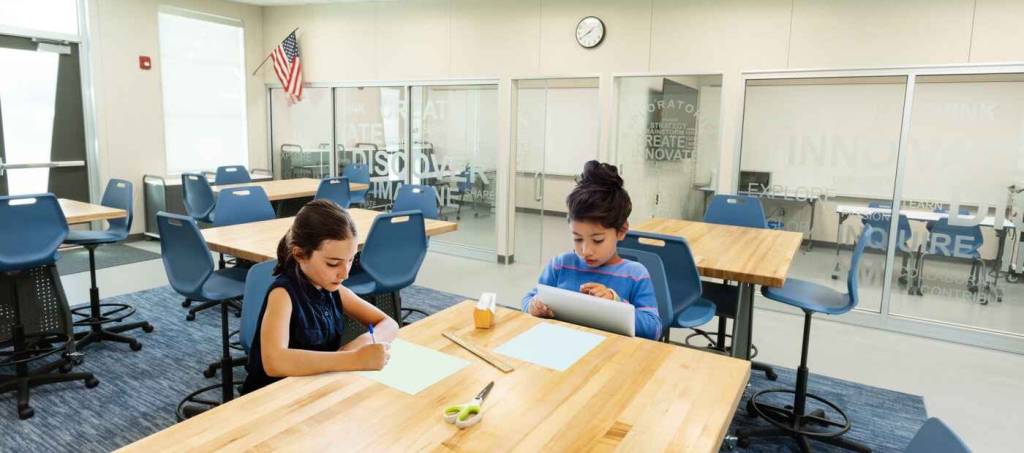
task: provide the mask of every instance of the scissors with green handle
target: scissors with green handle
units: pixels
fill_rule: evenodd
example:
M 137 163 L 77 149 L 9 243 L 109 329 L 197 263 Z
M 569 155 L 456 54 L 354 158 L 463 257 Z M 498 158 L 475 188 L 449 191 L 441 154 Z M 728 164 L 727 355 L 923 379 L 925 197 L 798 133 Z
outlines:
M 458 428 L 462 429 L 478 423 L 481 417 L 481 405 L 494 385 L 493 380 L 479 393 L 475 397 L 472 401 L 464 404 L 449 406 L 444 410 L 444 417 L 446 422 L 455 424 Z

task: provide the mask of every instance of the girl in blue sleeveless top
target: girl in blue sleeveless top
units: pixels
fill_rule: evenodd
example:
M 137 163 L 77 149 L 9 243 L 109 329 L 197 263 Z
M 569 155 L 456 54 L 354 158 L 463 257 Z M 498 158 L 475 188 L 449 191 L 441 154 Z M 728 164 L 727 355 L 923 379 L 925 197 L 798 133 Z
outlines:
M 249 355 L 248 374 L 242 390 L 247 393 L 270 384 L 284 377 L 311 375 L 334 371 L 379 370 L 385 366 L 389 357 L 389 344 L 397 336 L 398 324 L 380 310 L 341 285 L 348 275 L 358 248 L 355 225 L 348 213 L 332 201 L 316 200 L 305 205 L 297 214 L 293 224 L 278 245 L 278 263 L 274 273 L 277 277 L 268 293 Z M 345 344 L 341 343 L 344 314 L 365 325 L 374 325 L 375 343 L 368 333 Z

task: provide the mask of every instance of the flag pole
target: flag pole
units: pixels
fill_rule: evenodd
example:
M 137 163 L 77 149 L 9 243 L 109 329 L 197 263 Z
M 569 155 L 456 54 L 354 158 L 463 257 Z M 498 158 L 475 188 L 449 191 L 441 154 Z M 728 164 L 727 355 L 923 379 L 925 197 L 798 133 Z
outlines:
M 269 59 L 273 52 L 270 52 L 261 63 L 254 71 L 251 76 L 255 76 L 256 74 Z M 293 33 L 299 29 L 299 27 L 297 27 L 289 33 L 289 35 Z

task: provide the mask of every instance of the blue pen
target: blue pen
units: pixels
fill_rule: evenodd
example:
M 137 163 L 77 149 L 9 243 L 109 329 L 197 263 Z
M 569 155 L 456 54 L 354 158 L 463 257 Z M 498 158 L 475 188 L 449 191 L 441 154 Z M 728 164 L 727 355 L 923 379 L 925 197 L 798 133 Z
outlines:
M 371 341 L 372 339 L 373 344 L 376 344 L 374 334 L 374 326 L 373 324 L 369 324 L 368 327 L 369 332 L 371 336 Z

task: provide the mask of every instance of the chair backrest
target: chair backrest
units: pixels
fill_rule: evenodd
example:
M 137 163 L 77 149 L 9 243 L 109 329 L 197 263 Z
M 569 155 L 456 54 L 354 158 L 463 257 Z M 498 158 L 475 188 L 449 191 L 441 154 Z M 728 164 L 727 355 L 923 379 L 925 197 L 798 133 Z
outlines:
M 971 451 L 955 433 L 939 419 L 934 417 L 928 419 L 915 435 L 908 446 L 904 451 L 906 453 L 970 453 Z
M 848 294 L 851 299 L 850 309 L 856 306 L 859 301 L 858 282 L 859 268 L 863 253 L 865 248 L 871 240 L 873 234 L 871 226 L 866 226 L 858 239 L 851 257 L 851 262 L 847 280 Z
M 0 272 L 20 271 L 55 263 L 59 256 L 57 250 L 68 234 L 68 224 L 57 199 L 53 194 L 38 194 L 36 195 L 0 196 Z
M 360 259 L 361 266 L 377 283 L 381 292 L 394 292 L 413 283 L 427 251 L 427 240 L 425 230 L 423 213 L 416 211 L 402 211 L 377 215 L 368 234 Z
M 251 182 L 251 176 L 245 166 L 241 165 L 234 165 L 232 166 L 221 166 L 217 168 L 215 179 L 215 185 L 221 185 L 247 183 Z
M 654 288 L 657 305 L 662 324 L 662 332 L 667 334 L 674 318 L 674 314 L 670 290 L 663 262 L 657 254 L 649 252 L 619 246 L 617 252 L 621 258 L 638 262 L 645 266 L 650 276 L 651 282 Z
M 874 214 L 862 217 L 862 222 L 865 227 L 870 226 L 873 228 L 873 235 L 867 243 L 867 247 L 880 250 L 885 250 L 888 246 L 888 233 L 890 228 L 891 212 L 885 213 Z M 908 243 L 911 238 L 912 233 L 909 221 L 906 215 L 900 214 L 898 220 L 898 226 L 897 247 L 904 251 L 910 251 L 910 247 Z M 868 207 L 879 209 L 891 209 L 891 205 L 882 204 L 877 202 L 869 202 Z
M 349 178 L 350 181 L 356 183 L 369 184 L 369 167 L 363 163 L 352 163 L 345 166 L 342 172 L 342 176 Z
M 258 328 L 259 317 L 265 304 L 269 289 L 274 280 L 273 271 L 277 263 L 276 259 L 254 265 L 249 270 L 246 277 L 242 308 L 242 317 L 240 325 L 240 340 L 245 352 L 249 353 Z
M 617 246 L 653 253 L 660 256 L 668 282 L 669 292 L 672 302 L 672 313 L 678 313 L 701 297 L 702 287 L 698 270 L 691 250 L 686 240 L 681 237 L 634 231 L 629 231 L 624 239 Z M 675 318 L 671 315 L 669 319 Z
M 219 226 L 225 226 L 274 219 L 276 215 L 269 199 L 264 190 L 258 186 L 247 186 L 220 190 L 214 213 L 214 225 Z
M 350 184 L 350 179 L 347 177 L 334 177 L 332 178 L 324 178 L 319 185 L 316 193 L 314 199 L 325 199 L 333 201 L 343 208 L 348 209 L 351 203 Z
M 182 179 L 183 201 L 187 213 L 194 219 L 199 220 L 206 219 L 213 210 L 215 204 L 215 200 L 207 178 L 202 173 L 182 173 L 181 177 Z
M 703 218 L 703 222 L 755 228 L 768 228 L 763 207 L 760 200 L 756 197 L 739 195 L 720 195 L 713 197 Z
M 179 293 L 187 297 L 198 295 L 204 283 L 214 271 L 214 265 L 210 252 L 195 220 L 189 217 L 160 211 L 157 215 L 158 230 L 160 235 L 161 255 L 164 266 L 170 285 Z
M 129 181 L 121 179 L 110 179 L 104 191 L 101 203 L 104 206 L 125 210 L 127 214 L 126 218 L 111 219 L 107 220 L 108 224 L 108 232 L 117 234 L 123 238 L 127 238 L 133 221 L 133 184 Z
M 437 219 L 439 215 L 437 204 L 437 193 L 433 186 L 406 184 L 402 184 L 398 190 L 394 202 L 393 211 L 407 211 L 418 210 L 422 212 L 425 218 L 433 219 Z
M 950 225 L 948 217 L 944 217 L 936 221 L 928 222 L 929 233 L 926 250 L 930 254 L 935 254 L 949 257 L 968 258 L 980 257 L 979 249 L 983 244 L 983 235 L 980 225 L 964 226 Z M 970 215 L 968 210 L 962 208 L 958 211 L 962 215 Z M 942 213 L 948 213 L 947 209 L 938 208 L 933 212 Z

